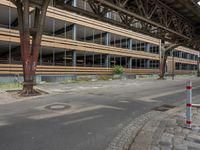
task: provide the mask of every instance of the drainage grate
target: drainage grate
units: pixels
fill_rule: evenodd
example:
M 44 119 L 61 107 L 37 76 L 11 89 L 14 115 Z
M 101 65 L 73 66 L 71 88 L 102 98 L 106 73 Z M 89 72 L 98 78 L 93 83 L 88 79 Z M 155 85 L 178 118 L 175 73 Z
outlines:
M 51 104 L 44 107 L 45 109 L 50 110 L 57 111 L 61 111 L 66 110 L 71 108 L 71 106 L 66 104 L 60 103 L 53 103 L 55 104 Z
M 165 105 L 162 105 L 158 107 L 151 109 L 157 111 L 163 111 L 161 112 L 168 111 L 170 109 L 177 107 L 176 106 L 164 104 Z

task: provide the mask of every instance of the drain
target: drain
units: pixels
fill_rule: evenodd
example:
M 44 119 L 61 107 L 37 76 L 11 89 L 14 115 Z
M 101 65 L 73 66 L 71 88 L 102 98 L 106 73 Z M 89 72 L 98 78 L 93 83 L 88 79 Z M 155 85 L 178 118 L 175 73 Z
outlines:
M 158 106 L 160 107 L 153 108 L 153 110 L 158 111 L 162 111 L 163 112 L 168 111 L 168 110 L 176 107 L 176 106 L 164 104 L 165 105 Z
M 54 103 L 56 104 L 52 104 L 45 106 L 45 109 L 49 110 L 60 111 L 66 110 L 71 108 L 71 106 L 66 104 L 60 103 Z

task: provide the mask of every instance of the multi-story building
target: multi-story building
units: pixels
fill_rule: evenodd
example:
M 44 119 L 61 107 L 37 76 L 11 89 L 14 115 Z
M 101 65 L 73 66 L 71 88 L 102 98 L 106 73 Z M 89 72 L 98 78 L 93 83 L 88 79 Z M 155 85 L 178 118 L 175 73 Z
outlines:
M 112 68 L 116 65 L 124 66 L 126 74 L 159 74 L 160 48 L 160 40 L 149 36 L 134 32 L 130 30 L 104 22 L 84 16 L 65 10 L 63 10 L 53 7 L 53 2 L 50 3 L 47 14 L 38 63 L 37 74 L 38 79 L 43 80 L 47 80 L 53 77 L 59 77 L 63 79 L 68 76 L 83 75 L 109 75 L 113 73 Z M 0 76 L 5 78 L 12 76 L 18 76 L 22 75 L 22 64 L 20 52 L 19 36 L 17 16 L 17 11 L 14 5 L 7 0 L 0 0 Z M 175 74 L 184 74 L 191 73 L 197 69 L 197 64 L 198 52 L 194 50 L 184 47 L 177 47 L 169 56 L 166 69 L 168 74 L 172 73 L 173 67 L 175 70 Z M 92 13 L 91 7 L 86 1 L 80 0 L 71 0 L 71 5 Z M 105 14 L 105 17 L 120 22 L 120 16 L 114 11 Z M 30 21 L 34 16 L 30 13 Z M 134 26 L 139 26 L 138 21 Z M 171 58 L 173 54 L 174 59 Z

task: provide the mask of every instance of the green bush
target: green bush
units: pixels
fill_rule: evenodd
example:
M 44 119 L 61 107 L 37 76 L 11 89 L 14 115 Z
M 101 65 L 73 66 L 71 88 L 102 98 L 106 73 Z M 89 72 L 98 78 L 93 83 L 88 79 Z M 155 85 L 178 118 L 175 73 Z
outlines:
M 124 68 L 121 66 L 118 65 L 114 66 L 114 74 L 116 74 L 120 75 L 124 73 Z

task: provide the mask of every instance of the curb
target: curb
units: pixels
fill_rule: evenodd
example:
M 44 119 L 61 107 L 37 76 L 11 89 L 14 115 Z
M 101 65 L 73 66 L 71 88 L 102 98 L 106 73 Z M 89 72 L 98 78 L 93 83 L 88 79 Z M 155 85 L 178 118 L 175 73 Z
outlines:
M 144 126 L 153 116 L 158 115 L 161 113 L 156 111 L 155 111 L 151 111 L 147 113 L 140 116 L 135 119 L 124 128 L 121 131 L 112 141 L 106 149 L 107 150 L 129 150 L 130 145 L 132 144 L 135 138 L 139 133 Z

